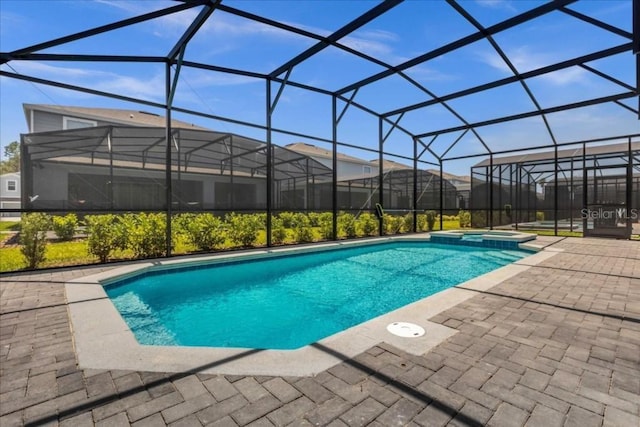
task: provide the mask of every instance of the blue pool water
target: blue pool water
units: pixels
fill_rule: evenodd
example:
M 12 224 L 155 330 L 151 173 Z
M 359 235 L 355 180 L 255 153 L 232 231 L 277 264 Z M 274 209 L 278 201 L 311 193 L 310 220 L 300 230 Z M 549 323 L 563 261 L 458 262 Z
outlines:
M 141 344 L 282 349 L 294 349 L 317 341 L 330 335 L 525 257 L 529 252 L 415 242 L 396 242 L 255 260 L 250 260 L 175 269 L 152 271 L 105 286 L 107 293 Z

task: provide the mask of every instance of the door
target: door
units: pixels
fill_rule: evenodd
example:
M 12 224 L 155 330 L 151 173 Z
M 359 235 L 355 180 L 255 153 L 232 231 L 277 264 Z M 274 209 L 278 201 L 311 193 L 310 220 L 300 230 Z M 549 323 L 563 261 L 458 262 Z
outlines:
M 630 188 L 629 184 L 631 173 L 630 165 L 620 166 L 612 166 L 590 167 L 585 169 L 583 185 L 586 190 L 583 197 L 584 205 L 582 212 L 584 237 L 606 237 L 631 238 L 631 213 L 628 205 L 630 201 Z

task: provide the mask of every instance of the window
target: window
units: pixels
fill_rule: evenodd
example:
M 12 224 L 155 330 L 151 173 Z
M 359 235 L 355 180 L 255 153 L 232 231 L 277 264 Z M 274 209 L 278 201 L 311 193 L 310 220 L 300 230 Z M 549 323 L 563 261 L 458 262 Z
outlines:
M 92 127 L 97 127 L 97 122 L 95 121 L 83 119 L 68 117 L 63 117 L 63 129 L 66 130 L 83 128 Z
M 17 186 L 17 182 L 14 180 L 8 180 L 7 183 L 7 191 L 16 191 Z
M 369 166 L 363 166 L 363 174 L 366 178 L 367 177 L 371 175 L 371 167 Z

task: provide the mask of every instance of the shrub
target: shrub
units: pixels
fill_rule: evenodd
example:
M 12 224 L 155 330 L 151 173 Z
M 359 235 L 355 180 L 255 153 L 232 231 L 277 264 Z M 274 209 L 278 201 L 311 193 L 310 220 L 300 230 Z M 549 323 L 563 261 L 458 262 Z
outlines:
M 52 224 L 53 230 L 58 238 L 63 241 L 68 241 L 72 239 L 75 233 L 78 223 L 77 216 L 74 214 L 69 214 L 65 216 L 53 216 L 52 220 Z
M 100 262 L 107 262 L 112 252 L 117 249 L 124 249 L 126 241 L 123 229 L 118 216 L 110 214 L 104 215 L 89 215 L 85 217 L 85 222 L 87 226 L 88 237 L 87 242 L 88 252 L 93 255 L 99 258 Z
M 126 231 L 127 241 L 127 247 L 133 251 L 135 257 L 140 258 L 150 258 L 163 256 L 166 252 L 166 215 L 159 213 L 126 214 L 121 218 Z
M 427 227 L 428 231 L 433 231 L 435 223 L 437 216 L 436 212 L 432 210 L 426 212 L 426 217 Z
M 350 213 L 342 212 L 338 216 L 337 220 L 338 224 L 338 232 L 348 238 L 353 238 L 357 236 L 356 227 L 356 223 L 354 215 Z
M 287 237 L 287 229 L 284 227 L 282 219 L 276 216 L 272 218 L 271 228 L 271 232 L 272 232 L 271 236 L 273 244 L 283 244 Z
M 460 210 L 458 215 L 459 221 L 459 226 L 462 228 L 471 227 L 471 215 L 469 211 L 461 210 Z
M 483 228 L 488 226 L 486 211 L 482 210 L 475 210 L 477 211 L 472 211 L 471 216 L 471 226 L 475 228 Z
M 34 269 L 45 259 L 46 239 L 46 233 L 52 223 L 48 215 L 41 213 L 31 213 L 23 215 L 22 219 L 20 235 L 21 251 L 26 260 L 28 269 Z
M 253 245 L 257 239 L 258 233 L 263 227 L 258 216 L 250 214 L 240 214 L 232 213 L 226 215 L 225 220 L 227 224 L 228 235 L 235 244 L 245 247 Z
M 293 227 L 294 235 L 297 242 L 313 242 L 313 232 L 308 217 L 302 213 L 298 213 L 294 214 Z
M 328 240 L 333 238 L 333 212 L 324 212 L 318 215 L 318 226 L 320 230 L 321 237 Z
M 188 237 L 188 229 L 191 222 L 195 220 L 196 214 L 192 213 L 181 213 L 174 216 L 172 222 L 172 233 L 181 236 Z
M 294 228 L 297 214 L 292 212 L 281 212 L 278 216 L 283 222 L 284 227 L 287 228 Z
M 413 231 L 413 213 L 409 213 L 402 217 L 402 231 L 407 232 Z
M 378 225 L 379 223 L 377 217 L 371 213 L 365 212 L 360 215 L 357 220 L 357 223 L 361 231 L 364 236 L 369 236 L 378 232 Z
M 537 211 L 536 214 L 536 220 L 539 221 L 544 221 L 545 217 L 545 216 L 544 212 L 540 211 Z
M 385 234 L 395 234 L 399 233 L 402 226 L 402 217 L 399 217 L 388 214 L 384 214 L 383 223 Z
M 418 214 L 417 217 L 417 230 L 420 231 L 426 231 L 428 230 L 426 214 Z
M 320 226 L 320 222 L 322 218 L 322 214 L 323 215 L 327 213 L 309 212 L 307 215 L 310 221 L 310 225 L 313 227 L 318 227 Z
M 226 239 L 225 227 L 222 220 L 210 213 L 202 213 L 200 214 L 181 214 L 179 222 L 180 226 L 180 230 L 186 237 L 188 242 L 201 251 L 208 251 L 213 250 L 224 243 Z
M 261 212 L 259 213 L 254 213 L 253 215 L 256 219 L 260 226 L 260 229 L 265 230 L 266 230 L 266 226 L 267 216 L 266 212 Z

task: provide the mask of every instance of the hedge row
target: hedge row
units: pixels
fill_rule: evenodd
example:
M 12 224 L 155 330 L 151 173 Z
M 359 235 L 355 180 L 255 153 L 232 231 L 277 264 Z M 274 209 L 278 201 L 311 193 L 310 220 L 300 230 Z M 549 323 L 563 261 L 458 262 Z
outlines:
M 97 257 L 102 263 L 111 260 L 115 252 L 127 250 L 135 258 L 152 258 L 166 255 L 166 215 L 161 213 L 113 214 L 87 215 L 81 220 L 74 214 L 63 216 L 51 216 L 41 213 L 23 214 L 20 236 L 21 251 L 27 262 L 28 268 L 34 269 L 43 262 L 48 231 L 53 231 L 59 240 L 71 240 L 75 237 L 86 240 L 88 254 Z M 183 242 L 192 249 L 187 252 L 207 252 L 232 247 L 253 247 L 265 244 L 266 213 L 247 214 L 229 213 L 222 217 L 209 213 L 182 213 L 174 216 L 171 225 L 172 243 Z M 282 212 L 272 217 L 272 243 L 277 245 L 285 243 L 300 243 L 333 239 L 333 216 L 331 212 L 314 212 L 308 213 Z M 337 220 L 338 238 L 350 238 L 378 235 L 379 219 L 374 215 L 366 212 L 356 215 L 340 211 Z M 401 216 L 385 214 L 383 220 L 383 233 L 388 235 L 413 231 L 413 213 Z M 432 230 L 437 217 L 434 211 L 417 215 L 417 231 Z

